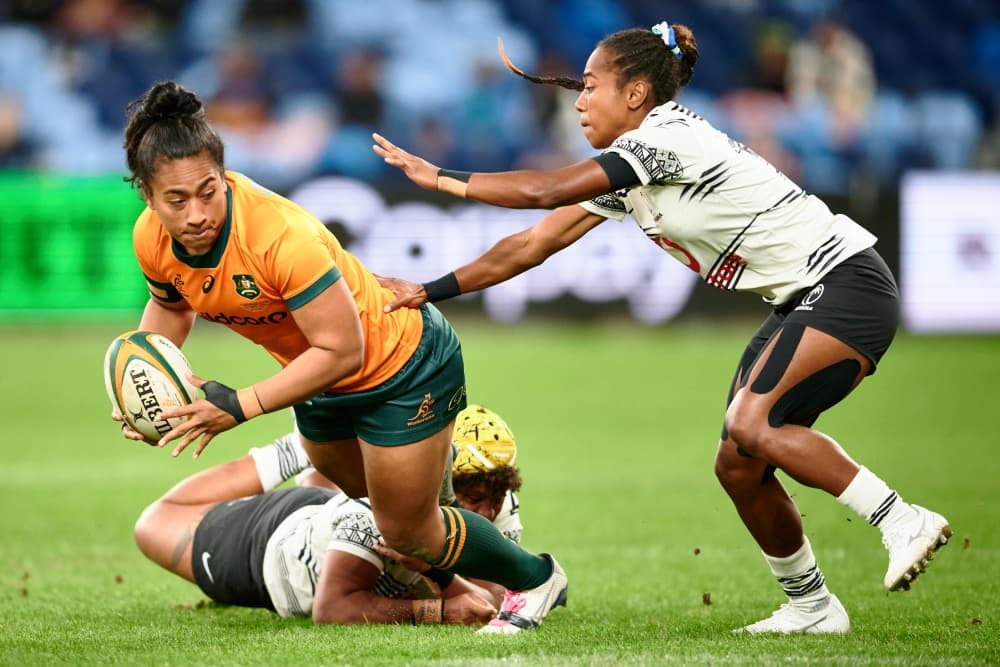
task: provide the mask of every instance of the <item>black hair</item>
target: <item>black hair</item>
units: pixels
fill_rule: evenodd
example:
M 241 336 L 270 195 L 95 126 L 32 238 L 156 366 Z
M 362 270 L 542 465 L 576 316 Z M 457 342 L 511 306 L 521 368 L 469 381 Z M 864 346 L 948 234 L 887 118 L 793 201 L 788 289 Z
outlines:
M 683 57 L 677 59 L 661 37 L 649 29 L 635 28 L 623 30 L 607 36 L 598 43 L 596 47 L 605 51 L 612 66 L 618 73 L 618 86 L 622 85 L 639 76 L 645 77 L 652 85 L 655 106 L 675 98 L 679 89 L 690 81 L 699 55 L 696 41 L 692 32 L 686 25 L 672 24 L 675 39 Z M 583 90 L 584 85 L 582 81 L 566 77 L 539 77 L 526 74 L 510 62 L 500 44 L 501 56 L 506 66 L 514 73 L 534 83 L 556 85 L 573 90 Z
M 502 465 L 487 471 L 479 471 L 454 474 L 452 479 L 454 491 L 459 494 L 469 494 L 480 490 L 484 492 L 494 506 L 500 505 L 507 491 L 517 492 L 521 488 L 522 480 L 518 468 L 510 465 Z
M 158 82 L 142 96 L 127 106 L 128 124 L 126 128 L 124 145 L 127 165 L 132 175 L 124 179 L 136 187 L 152 178 L 157 158 L 172 160 L 196 156 L 206 151 L 222 170 L 224 165 L 224 147 L 220 137 L 206 120 L 203 104 L 197 95 L 174 81 Z

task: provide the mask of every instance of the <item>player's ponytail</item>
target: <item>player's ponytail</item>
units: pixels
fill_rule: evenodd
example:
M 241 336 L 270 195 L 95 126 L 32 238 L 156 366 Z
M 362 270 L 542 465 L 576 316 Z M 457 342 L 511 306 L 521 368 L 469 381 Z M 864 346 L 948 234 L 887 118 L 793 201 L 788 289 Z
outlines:
M 564 88 L 579 91 L 583 90 L 584 86 L 584 82 L 568 77 L 540 77 L 527 74 L 511 62 L 507 55 L 503 44 L 502 39 L 498 38 L 498 47 L 501 58 L 505 66 L 513 73 L 533 83 L 540 84 L 549 84 L 558 85 Z
M 655 105 L 659 105 L 675 98 L 679 89 L 691 80 L 699 55 L 696 41 L 692 32 L 687 26 L 680 24 L 669 25 L 665 21 L 652 29 L 636 28 L 623 30 L 610 35 L 599 42 L 597 48 L 604 50 L 611 65 L 618 72 L 618 84 L 622 85 L 639 76 L 645 77 L 653 87 Z M 501 57 L 506 67 L 513 73 L 534 83 L 551 84 L 578 91 L 583 90 L 584 82 L 565 77 L 543 77 L 528 75 L 510 61 L 500 40 L 499 47 Z
M 692 31 L 686 26 L 681 24 L 674 24 L 673 29 L 677 45 L 682 54 L 679 65 L 679 78 L 678 82 L 679 86 L 684 86 L 691 80 L 699 55 L 697 44 Z
M 172 80 L 156 84 L 140 98 L 130 103 L 126 109 L 129 121 L 125 131 L 124 145 L 127 165 L 132 175 L 124 179 L 136 186 L 152 177 L 156 159 L 161 158 L 172 160 L 195 156 L 205 151 L 222 170 L 224 163 L 224 149 L 221 139 L 207 121 L 202 103 L 197 95 Z

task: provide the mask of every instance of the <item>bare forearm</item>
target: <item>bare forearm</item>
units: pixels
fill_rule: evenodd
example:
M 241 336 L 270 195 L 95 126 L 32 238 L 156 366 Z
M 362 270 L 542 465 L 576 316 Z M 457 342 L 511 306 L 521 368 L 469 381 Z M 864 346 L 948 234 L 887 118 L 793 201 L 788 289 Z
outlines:
M 477 172 L 470 174 L 465 192 L 466 198 L 505 208 L 538 209 L 550 209 L 589 200 L 607 192 L 608 185 L 606 179 L 595 178 L 593 173 L 582 173 L 578 167 L 573 167 L 548 171 L 524 170 L 494 173 Z
M 178 483 L 163 496 L 160 500 L 183 505 L 190 505 L 214 503 L 261 494 L 263 489 L 255 462 L 250 455 L 244 455 L 238 459 L 214 466 L 193 475 Z
M 363 351 L 340 352 L 312 347 L 296 358 L 279 372 L 272 376 L 253 385 L 254 390 L 264 411 L 270 412 L 291 406 L 313 397 L 326 390 L 336 383 L 359 370 L 363 359 Z
M 502 239 L 473 262 L 461 267 L 454 272 L 462 293 L 473 292 L 498 284 L 542 263 L 549 255 L 532 249 L 526 233 L 522 232 Z
M 314 608 L 313 621 L 318 624 L 386 624 L 393 623 L 416 624 L 439 624 L 443 622 L 443 603 L 442 599 L 418 600 L 407 600 L 387 598 L 368 591 L 358 591 L 347 596 L 336 605 L 336 609 L 327 614 Z
M 188 308 L 174 309 L 168 308 L 160 304 L 151 298 L 147 303 L 138 326 L 138 330 L 149 331 L 161 334 L 169 339 L 179 347 L 183 345 L 193 326 L 196 312 Z
M 589 212 L 579 206 L 573 205 L 559 208 L 545 216 L 540 222 L 530 228 L 502 239 L 477 259 L 455 271 L 461 293 L 479 290 L 502 282 L 542 263 L 550 256 L 572 244 L 588 231 L 605 219 Z
M 376 143 L 372 149 L 389 164 L 400 169 L 415 183 L 425 189 L 447 192 L 454 195 L 508 208 L 552 208 L 582 202 L 608 192 L 610 188 L 610 179 L 596 160 L 588 159 L 563 168 L 551 170 L 525 170 L 495 173 L 479 173 L 460 172 L 443 169 L 402 149 L 378 134 L 372 134 Z

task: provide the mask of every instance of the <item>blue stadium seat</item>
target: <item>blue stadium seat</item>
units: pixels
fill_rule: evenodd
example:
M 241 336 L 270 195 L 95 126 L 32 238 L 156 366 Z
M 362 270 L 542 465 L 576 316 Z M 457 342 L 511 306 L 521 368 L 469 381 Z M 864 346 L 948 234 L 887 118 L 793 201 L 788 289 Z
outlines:
M 933 156 L 936 167 L 946 169 L 958 169 L 968 166 L 971 162 L 978 137 L 982 128 L 978 112 L 972 100 L 961 91 L 937 90 L 921 93 L 915 100 L 914 104 L 917 121 L 917 136 L 922 146 Z
M 909 101 L 898 91 L 883 88 L 879 90 L 873 101 L 869 116 L 860 136 L 861 150 L 869 168 L 884 182 L 898 177 L 900 159 L 917 142 L 917 127 L 915 113 Z

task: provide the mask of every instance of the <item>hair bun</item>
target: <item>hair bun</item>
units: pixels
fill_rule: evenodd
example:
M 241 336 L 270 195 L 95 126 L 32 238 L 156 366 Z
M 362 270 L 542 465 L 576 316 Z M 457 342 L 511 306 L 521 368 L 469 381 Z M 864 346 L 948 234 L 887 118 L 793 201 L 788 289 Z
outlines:
M 198 96 L 173 81 L 169 81 L 156 84 L 145 97 L 142 111 L 152 120 L 167 120 L 192 116 L 202 111 L 202 104 Z

